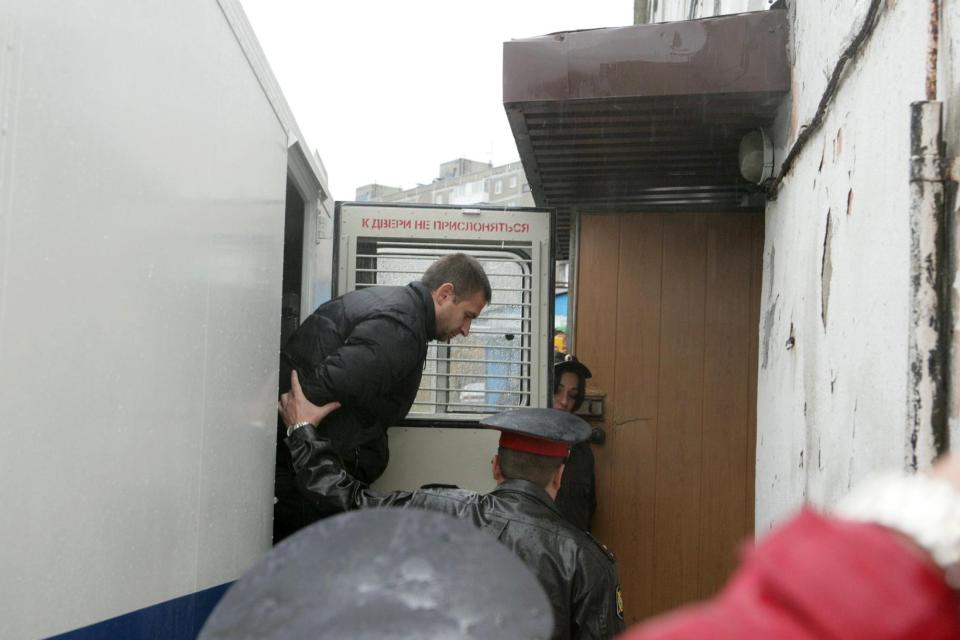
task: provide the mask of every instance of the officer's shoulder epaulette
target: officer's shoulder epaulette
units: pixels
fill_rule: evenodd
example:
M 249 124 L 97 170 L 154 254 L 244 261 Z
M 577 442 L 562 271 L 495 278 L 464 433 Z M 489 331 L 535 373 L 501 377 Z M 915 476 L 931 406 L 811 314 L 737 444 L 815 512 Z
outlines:
M 585 532 L 586 535 L 597 547 L 611 562 L 616 562 L 616 557 L 614 553 L 611 549 L 601 542 L 589 532 Z

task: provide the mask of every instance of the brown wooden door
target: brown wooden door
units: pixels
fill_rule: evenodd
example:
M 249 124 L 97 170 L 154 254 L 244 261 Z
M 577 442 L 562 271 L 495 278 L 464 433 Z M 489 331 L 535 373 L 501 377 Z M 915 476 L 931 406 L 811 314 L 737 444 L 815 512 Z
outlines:
M 605 416 L 606 444 L 595 447 L 598 505 L 594 534 L 617 553 L 628 624 L 715 592 L 735 566 L 738 545 L 753 529 L 755 458 L 757 351 L 763 234 L 762 214 L 609 214 L 581 216 L 576 303 L 576 354 L 594 373 L 587 389 L 606 392 Z

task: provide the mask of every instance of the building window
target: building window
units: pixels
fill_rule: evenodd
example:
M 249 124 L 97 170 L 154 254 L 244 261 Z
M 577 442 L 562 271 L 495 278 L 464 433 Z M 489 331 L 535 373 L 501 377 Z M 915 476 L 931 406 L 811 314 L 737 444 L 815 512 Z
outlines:
M 518 180 L 516 175 L 510 177 L 509 186 L 512 189 L 516 189 Z
M 502 192 L 502 180 L 496 180 L 495 183 L 495 194 L 501 194 Z

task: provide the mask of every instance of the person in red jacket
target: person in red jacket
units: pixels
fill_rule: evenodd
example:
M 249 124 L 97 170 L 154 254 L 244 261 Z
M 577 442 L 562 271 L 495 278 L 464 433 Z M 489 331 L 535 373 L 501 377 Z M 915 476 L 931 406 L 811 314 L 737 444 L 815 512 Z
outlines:
M 658 640 L 772 638 L 779 640 L 807 640 L 825 638 L 840 640 L 933 640 L 960 639 L 960 601 L 957 589 L 960 579 L 960 458 L 954 457 L 942 461 L 928 474 L 873 479 L 847 496 L 829 516 L 806 509 L 747 551 L 742 564 L 721 593 L 709 601 L 672 612 L 631 629 L 619 637 L 625 640 Z

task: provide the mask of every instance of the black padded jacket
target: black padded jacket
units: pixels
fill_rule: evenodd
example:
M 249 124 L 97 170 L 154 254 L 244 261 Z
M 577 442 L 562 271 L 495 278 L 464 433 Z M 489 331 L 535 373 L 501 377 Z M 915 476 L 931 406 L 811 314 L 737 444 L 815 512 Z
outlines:
M 524 480 L 506 480 L 488 495 L 457 489 L 429 489 L 389 492 L 375 491 L 346 472 L 325 432 L 325 423 L 319 430 L 308 425 L 297 430 L 285 441 L 290 450 L 299 488 L 324 513 L 371 507 L 408 507 L 443 512 L 467 521 L 489 532 L 517 554 L 539 578 L 554 609 L 555 625 L 554 639 L 610 638 L 623 630 L 623 615 L 617 573 L 613 555 L 588 534 L 570 523 L 562 516 L 544 489 Z
M 280 394 L 290 389 L 290 372 L 296 368 L 305 396 L 312 402 L 319 405 L 338 400 L 342 407 L 328 416 L 324 423 L 336 451 L 352 474 L 370 483 L 381 475 L 389 459 L 386 430 L 404 418 L 416 399 L 429 342 L 435 338 L 436 326 L 435 307 L 430 290 L 419 281 L 404 286 L 370 287 L 340 296 L 318 307 L 291 336 L 281 351 L 280 374 Z M 278 423 L 275 541 L 320 517 L 318 513 L 296 495 L 289 455 L 283 443 L 283 425 Z

